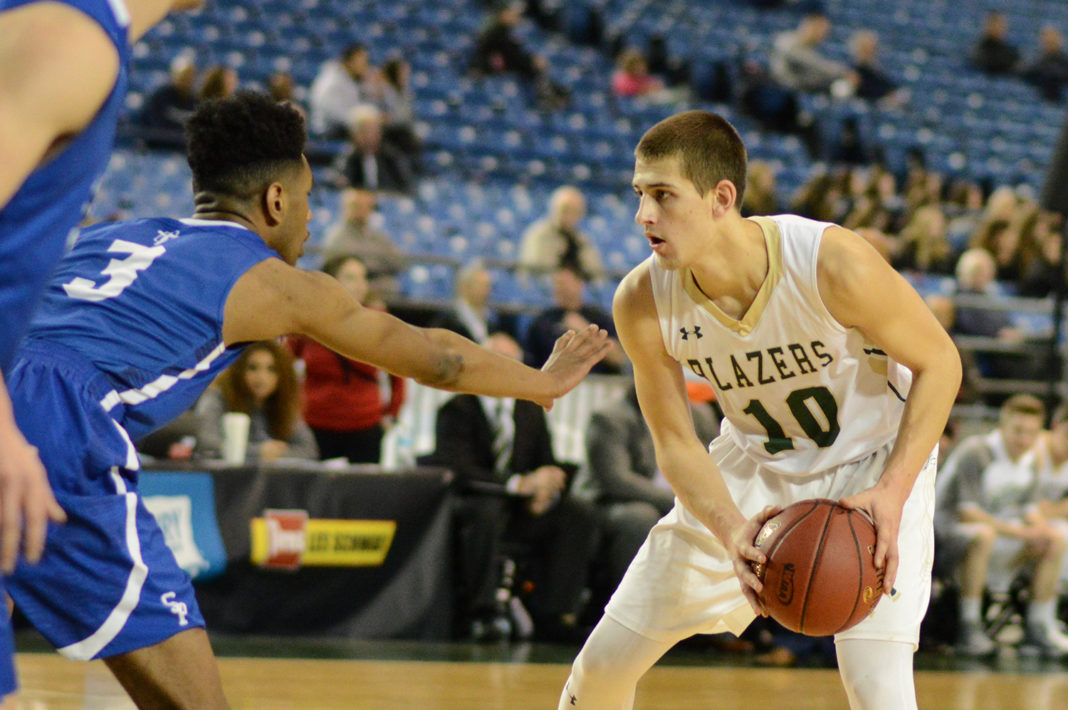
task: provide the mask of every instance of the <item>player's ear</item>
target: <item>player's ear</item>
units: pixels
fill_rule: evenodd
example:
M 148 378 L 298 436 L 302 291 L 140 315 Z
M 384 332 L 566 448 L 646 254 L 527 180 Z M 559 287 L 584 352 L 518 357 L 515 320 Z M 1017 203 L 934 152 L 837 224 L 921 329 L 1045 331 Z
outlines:
M 737 187 L 729 180 L 722 178 L 711 191 L 711 208 L 715 217 L 721 217 L 729 211 L 735 204 L 737 197 Z
M 265 216 L 270 224 L 276 224 L 281 222 L 287 201 L 283 186 L 278 182 L 274 182 L 269 185 L 264 194 L 264 210 Z

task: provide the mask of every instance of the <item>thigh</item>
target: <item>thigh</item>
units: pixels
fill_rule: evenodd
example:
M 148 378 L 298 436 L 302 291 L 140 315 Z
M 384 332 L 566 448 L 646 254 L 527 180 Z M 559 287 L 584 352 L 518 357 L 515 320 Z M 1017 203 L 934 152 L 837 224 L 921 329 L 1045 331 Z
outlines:
M 224 697 L 216 660 L 204 629 L 190 629 L 147 647 L 110 657 L 105 662 L 138 707 L 179 708 L 193 710 L 221 710 L 228 707 Z
M 6 582 L 11 598 L 32 623 L 63 655 L 78 660 L 107 657 L 158 643 L 179 632 L 204 625 L 188 575 L 177 564 L 156 521 L 133 488 L 133 482 L 123 477 L 116 467 L 106 479 L 113 485 L 112 493 L 101 488 L 94 493 L 57 490 L 55 495 L 68 516 L 67 524 L 50 526 L 44 555 L 37 565 L 20 564 Z

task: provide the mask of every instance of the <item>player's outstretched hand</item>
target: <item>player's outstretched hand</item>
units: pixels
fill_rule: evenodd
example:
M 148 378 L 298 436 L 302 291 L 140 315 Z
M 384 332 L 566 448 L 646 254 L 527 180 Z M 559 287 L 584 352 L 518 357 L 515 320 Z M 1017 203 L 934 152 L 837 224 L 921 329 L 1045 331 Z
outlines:
M 44 548 L 48 522 L 64 523 L 67 516 L 54 498 L 36 448 L 29 444 L 14 426 L 4 426 L 0 434 L 0 568 L 5 574 L 13 571 L 17 561 L 21 541 L 23 554 L 29 563 L 36 563 L 40 558 Z
M 544 400 L 536 400 L 547 409 L 551 409 L 554 400 L 568 392 L 575 387 L 596 363 L 603 359 L 613 346 L 613 342 L 608 339 L 608 332 L 593 324 L 577 332 L 569 330 L 558 339 L 551 354 L 541 369 L 555 379 L 557 384 L 552 395 Z
M 878 488 L 874 487 L 838 501 L 843 507 L 862 510 L 871 518 L 875 526 L 877 538 L 874 562 L 876 568 L 883 570 L 883 593 L 891 597 L 895 591 L 895 583 L 899 560 L 898 536 L 904 501 L 900 501 Z
M 741 582 L 742 590 L 747 600 L 758 616 L 768 616 L 759 599 L 763 586 L 753 568 L 753 564 L 766 564 L 766 556 L 754 546 L 755 539 L 765 522 L 783 510 L 780 506 L 768 506 L 734 530 L 728 548 L 735 574 Z

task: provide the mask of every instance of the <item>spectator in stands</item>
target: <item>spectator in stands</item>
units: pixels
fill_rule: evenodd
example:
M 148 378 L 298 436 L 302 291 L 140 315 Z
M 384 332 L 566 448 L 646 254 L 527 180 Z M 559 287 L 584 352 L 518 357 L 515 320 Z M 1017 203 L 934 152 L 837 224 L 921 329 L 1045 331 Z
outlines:
M 1013 220 L 995 219 L 981 225 L 978 231 L 973 237 L 971 246 L 984 249 L 994 257 L 996 269 L 995 280 L 1014 285 L 1021 278 L 1021 254 L 1020 231 L 1015 215 Z
M 605 577 L 602 588 L 610 592 L 614 590 L 654 524 L 674 506 L 675 494 L 659 473 L 651 435 L 641 415 L 633 385 L 622 398 L 603 403 L 593 412 L 586 429 L 587 463 L 578 472 L 574 485 L 574 497 L 595 503 L 603 512 Z M 692 405 L 695 427 L 703 441 L 710 442 L 719 432 L 718 420 L 709 404 Z
M 538 314 L 528 326 L 524 343 L 525 360 L 528 364 L 544 362 L 552 351 L 554 341 L 568 330 L 578 331 L 592 323 L 608 331 L 610 338 L 615 340 L 615 331 L 611 314 L 596 304 L 586 303 L 585 296 L 587 277 L 578 267 L 562 263 L 553 273 L 553 296 L 555 304 Z M 623 371 L 626 359 L 621 348 L 614 348 L 610 354 L 593 368 L 590 372 L 605 374 L 617 374 Z
M 310 128 L 313 133 L 329 139 L 345 139 L 348 134 L 351 111 L 362 103 L 370 102 L 374 96 L 373 84 L 374 80 L 368 52 L 364 46 L 356 44 L 346 47 L 336 59 L 325 62 L 312 83 L 309 94 Z
M 1025 261 L 1018 289 L 1018 295 L 1026 297 L 1043 298 L 1053 293 L 1063 276 L 1064 270 L 1061 266 L 1062 235 L 1057 227 L 1058 215 L 1036 209 L 1031 212 L 1021 225 L 1021 242 L 1034 246 L 1034 251 Z
M 600 523 L 596 508 L 569 495 L 567 473 L 553 455 L 552 440 L 543 408 L 527 401 L 460 394 L 446 401 L 438 411 L 436 422 L 436 450 L 424 462 L 448 467 L 455 473 L 460 493 L 457 512 L 459 578 L 463 589 L 461 613 L 468 617 L 472 637 L 476 640 L 498 639 L 503 630 L 494 621 L 501 614 L 496 599 L 504 543 L 528 545 L 532 561 L 533 592 L 523 600 L 532 613 L 535 639 L 574 642 L 580 640 L 577 623 L 590 570 L 599 541 Z M 521 351 L 515 341 L 505 334 L 492 334 L 485 345 L 493 351 L 519 359 Z
M 1038 510 L 1038 463 L 1033 448 L 1039 436 L 1046 412 L 1040 400 L 1029 395 L 1014 395 L 1001 406 L 998 426 L 994 431 L 966 438 L 949 456 L 937 483 L 936 538 L 940 557 L 939 566 L 957 576 L 960 582 L 960 631 L 956 650 L 963 655 L 980 656 L 995 653 L 997 646 L 983 631 L 981 611 L 983 592 L 988 587 L 1007 589 L 1012 577 L 1033 563 L 1024 636 L 1017 649 L 1022 654 L 1059 658 L 1068 655 L 1068 638 L 1060 631 L 1056 616 L 1056 592 L 1062 560 L 1068 545 L 1064 531 L 1048 524 Z
M 199 420 L 195 455 L 199 458 L 220 458 L 222 450 L 222 418 L 226 412 L 243 412 L 251 418 L 246 455 L 246 462 L 269 462 L 284 458 L 318 460 L 318 452 L 313 434 L 300 415 L 298 384 L 292 357 L 286 349 L 274 341 L 261 341 L 251 344 L 201 397 L 194 410 Z
M 525 3 L 505 0 L 495 11 L 477 39 L 471 65 L 476 74 L 487 75 L 506 73 L 515 74 L 532 86 L 541 105 L 548 109 L 560 108 L 568 103 L 567 90 L 551 81 L 549 74 L 549 65 L 544 57 L 530 53 L 514 34 L 514 29 L 522 17 Z
M 1011 319 L 1005 310 L 992 309 L 984 305 L 957 305 L 955 323 L 956 333 L 963 335 L 973 335 L 996 338 L 1009 343 L 1021 343 L 1024 335 L 1012 325 Z M 972 248 L 965 251 L 958 259 L 956 268 L 957 294 L 993 296 L 992 287 L 995 278 L 996 266 L 993 256 L 983 248 Z
M 290 339 L 289 343 L 294 355 L 304 362 L 303 417 L 313 432 L 321 460 L 343 457 L 352 463 L 380 463 L 382 438 L 395 419 L 404 401 L 405 379 L 381 371 L 371 365 L 347 359 L 311 339 L 300 337 Z M 358 257 L 343 255 L 328 260 L 321 270 L 337 279 L 356 301 L 367 307 L 383 308 L 370 290 L 365 266 Z M 387 381 L 390 394 L 389 402 L 383 402 L 383 386 Z
M 227 98 L 233 95 L 238 88 L 239 80 L 236 70 L 222 65 L 214 65 L 205 71 L 198 96 L 199 101 Z
M 901 89 L 879 65 L 877 58 L 878 36 L 874 31 L 862 30 L 853 34 L 850 44 L 853 60 L 852 68 L 857 77 L 855 96 L 870 101 L 878 101 L 890 106 L 900 106 L 907 102 L 909 96 L 907 90 Z
M 275 101 L 292 106 L 307 119 L 307 112 L 299 100 L 297 87 L 291 74 L 285 71 L 276 71 L 267 78 L 267 90 L 269 94 Z
M 830 20 L 822 10 L 811 10 L 804 16 L 796 30 L 781 33 L 775 36 L 770 58 L 770 75 L 782 86 L 791 90 L 809 93 L 829 93 L 833 90 L 838 94 L 851 95 L 859 84 L 859 75 L 846 65 L 830 59 L 818 51 L 819 45 L 823 43 L 831 29 Z
M 522 235 L 519 248 L 519 265 L 525 272 L 548 272 L 564 264 L 575 265 L 594 278 L 602 277 L 604 269 L 600 252 L 588 235 L 578 227 L 586 213 L 586 201 L 582 192 L 575 186 L 562 186 L 553 191 L 550 197 L 548 214 L 529 226 Z
M 392 145 L 408 158 L 414 172 L 420 172 L 422 144 L 416 132 L 414 94 L 410 84 L 411 67 L 407 61 L 400 57 L 393 57 L 382 66 L 379 104 L 383 113 L 383 140 Z
M 1034 60 L 1020 69 L 1023 78 L 1036 86 L 1046 101 L 1057 102 L 1062 100 L 1064 87 L 1068 82 L 1068 53 L 1064 48 L 1064 38 L 1060 31 L 1052 25 L 1044 25 L 1039 32 L 1039 51 Z
M 761 160 L 753 160 L 748 163 L 747 181 L 742 209 L 743 216 L 764 215 L 771 215 L 780 213 L 776 183 L 775 171 L 771 163 Z
M 970 55 L 971 63 L 982 72 L 993 75 L 1004 75 L 1013 73 L 1018 69 L 1020 54 L 1016 47 L 1007 41 L 1008 21 L 1006 15 L 999 11 L 990 11 L 985 16 L 981 35 Z
M 490 307 L 489 302 L 492 290 L 492 275 L 480 260 L 476 260 L 464 266 L 456 275 L 455 294 L 453 301 L 432 320 L 430 326 L 451 330 L 479 343 L 484 343 L 490 334 L 496 332 L 514 332 L 514 325 Z
M 139 116 L 139 123 L 150 131 L 147 141 L 151 147 L 171 147 L 180 148 L 184 146 L 183 123 L 191 116 L 197 105 L 196 81 L 197 77 L 197 67 L 192 56 L 180 53 L 170 64 L 170 81 L 154 90 L 147 100 Z
M 892 263 L 897 270 L 946 275 L 952 275 L 955 270 L 957 258 L 947 237 L 947 222 L 941 207 L 935 204 L 928 204 L 917 209 L 900 235 Z
M 408 259 L 389 234 L 380 227 L 381 215 L 376 212 L 376 197 L 373 191 L 351 186 L 341 191 L 339 198 L 341 216 L 327 230 L 323 247 L 324 259 L 329 260 L 345 255 L 357 257 L 367 269 L 370 289 L 388 301 L 398 295 L 400 290 L 398 276 L 408 267 Z
M 342 184 L 367 190 L 395 192 L 409 194 L 413 191 L 415 182 L 411 166 L 407 158 L 392 145 L 382 140 L 383 125 L 381 112 L 374 104 L 367 103 L 358 105 L 352 109 L 349 118 L 349 146 L 338 158 L 336 165 L 342 179 Z
M 660 78 L 649 73 L 648 63 L 646 58 L 640 50 L 633 48 L 627 48 L 622 51 L 617 59 L 616 66 L 611 78 L 611 85 L 613 93 L 618 97 L 654 97 L 658 94 L 662 95 L 665 88 L 664 82 Z

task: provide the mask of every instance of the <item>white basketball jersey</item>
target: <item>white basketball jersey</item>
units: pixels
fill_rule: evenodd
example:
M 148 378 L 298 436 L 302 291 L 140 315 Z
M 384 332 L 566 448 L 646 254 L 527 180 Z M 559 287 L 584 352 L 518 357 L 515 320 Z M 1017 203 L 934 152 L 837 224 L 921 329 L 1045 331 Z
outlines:
M 711 383 L 725 417 L 723 429 L 746 454 L 782 474 L 809 475 L 861 458 L 895 438 L 912 374 L 866 340 L 857 329 L 844 327 L 832 317 L 820 297 L 817 284 L 817 256 L 823 230 L 832 225 L 789 215 L 752 218 L 764 232 L 769 260 L 769 273 L 742 320 L 734 320 L 712 303 L 698 288 L 690 271 L 665 271 L 652 256 L 648 265 L 663 339 L 669 355 Z

